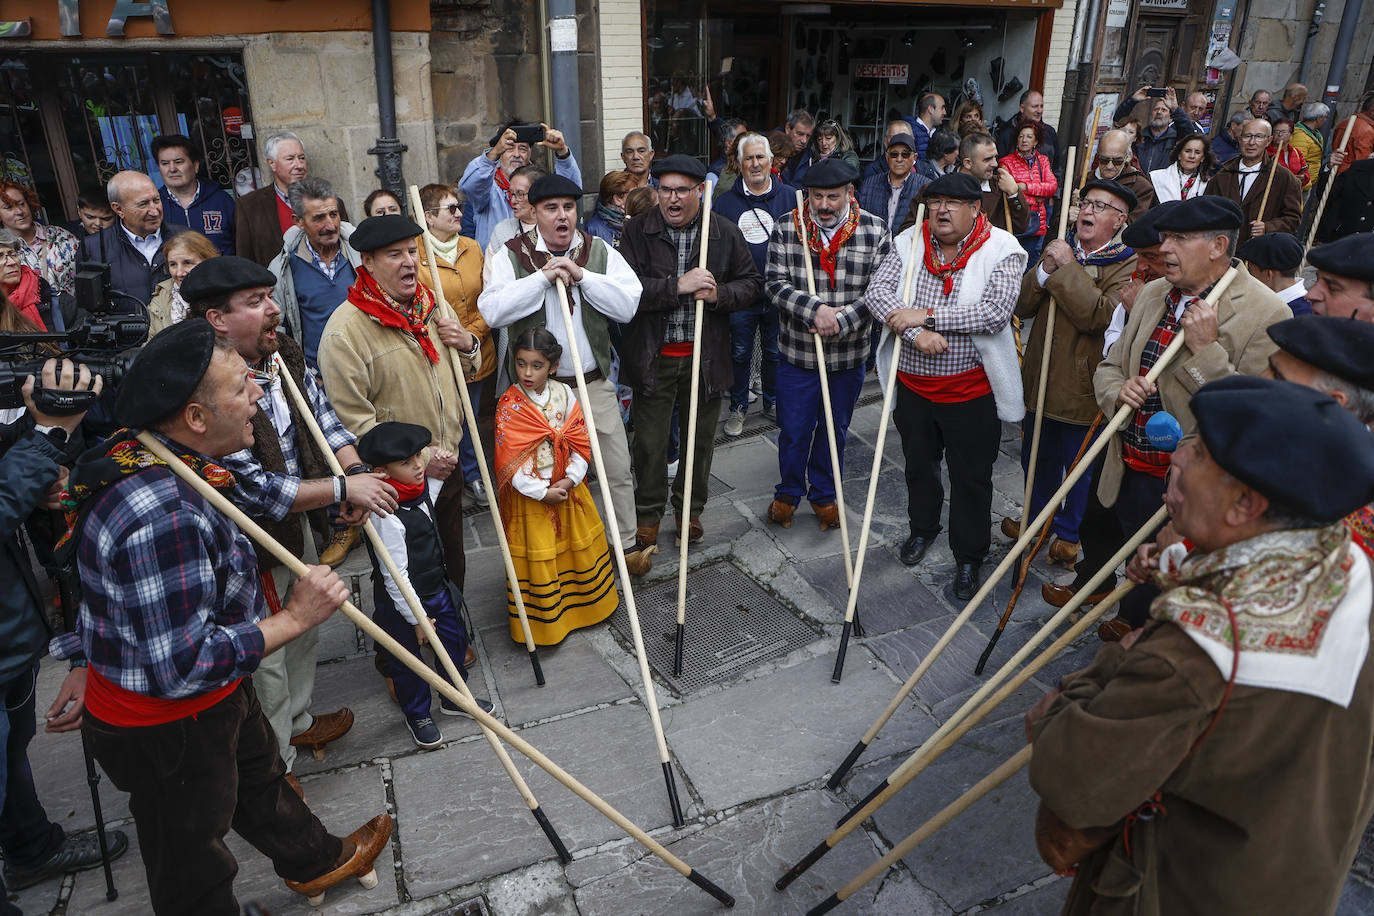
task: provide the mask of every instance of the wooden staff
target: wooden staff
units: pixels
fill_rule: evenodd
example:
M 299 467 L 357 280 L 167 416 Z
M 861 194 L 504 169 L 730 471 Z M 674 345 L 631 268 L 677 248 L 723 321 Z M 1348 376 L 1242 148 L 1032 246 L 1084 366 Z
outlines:
M 1078 189 L 1080 189 L 1086 184 L 1094 157 L 1092 152 L 1097 138 L 1097 129 L 1102 109 L 1098 106 L 1094 111 L 1092 126 L 1085 143 L 1085 152 Z M 1071 174 L 1072 168 L 1070 164 L 1065 170 L 1066 175 Z
M 468 697 L 404 647 L 348 600 L 339 607 L 357 627 L 481 725 L 515 748 L 675 870 L 728 907 L 734 906 L 734 898 L 678 858 L 622 814 L 536 749 L 520 735 L 481 709 Z M 138 440 L 217 510 L 228 517 L 255 542 L 298 576 L 307 575 L 309 567 L 272 537 L 221 493 L 194 472 L 147 431 L 138 433 Z
M 855 614 L 878 484 L 895 389 L 902 342 L 902 334 L 894 334 L 892 358 L 885 381 L 883 403 L 879 421 L 876 445 L 858 544 L 858 548 L 848 595 L 842 632 L 831 680 L 834 684 L 840 682 Z M 923 231 L 925 204 L 919 203 L 909 253 L 905 267 L 901 301 L 905 308 L 910 302 L 917 247 Z
M 894 796 L 963 735 L 985 717 L 1005 696 L 974 711 L 1027 657 L 1086 601 L 1088 596 L 1112 574 L 1118 565 L 1133 555 L 1138 547 L 1167 517 L 1167 510 L 1163 507 L 1091 578 L 1089 587 L 1082 589 L 1039 629 L 1014 656 L 985 683 L 914 752 L 884 780 L 840 819 L 832 833 L 774 885 L 781 890 L 807 870 L 879 808 Z M 1096 620 L 1135 584 L 1127 581 L 1111 596 L 1094 607 L 1091 619 Z M 1024 674 L 1027 679 L 1054 656 L 1047 651 Z
M 1024 357 L 1024 349 L 1022 339 L 1022 323 L 1019 317 L 1013 314 L 1011 321 L 1015 347 L 1018 357 L 1018 363 L 1023 365 Z M 1004 216 L 1007 232 L 1014 235 L 1012 218 L 1010 212 L 1010 207 L 1008 195 L 1003 191 Z
M 1325 209 L 1328 197 L 1337 176 L 1333 167 L 1329 172 L 1328 180 L 1324 186 L 1304 248 L 1304 264 L 1306 259 L 1306 254 L 1312 246 Z M 1339 146 L 1339 152 L 1345 152 L 1355 124 L 1356 117 L 1353 113 L 1349 118 Z
M 633 589 L 620 538 L 614 534 L 619 530 L 615 507 L 611 491 L 611 477 L 607 472 L 598 437 L 579 348 L 576 344 L 576 337 L 567 289 L 561 277 L 556 284 L 566 337 L 569 342 L 567 351 L 571 356 L 581 403 L 587 407 L 583 411 L 606 515 L 606 530 L 610 532 L 633 642 L 645 691 L 645 700 L 651 720 L 674 823 L 678 828 L 685 825 L 659 712 L 655 688 L 643 642 Z
M 687 560 L 691 529 L 691 507 L 695 461 L 696 431 L 700 391 L 700 373 L 703 345 L 704 300 L 698 295 L 695 301 L 691 378 L 685 460 L 682 465 L 685 472 L 682 509 L 678 518 L 679 530 L 679 556 L 676 634 L 673 671 L 675 676 L 682 675 L 685 638 L 686 583 L 688 567 Z M 712 195 L 705 192 L 702 196 L 701 210 L 700 243 L 698 269 L 706 270 Z
M 506 571 L 507 583 L 514 602 L 537 686 L 545 686 L 545 679 L 529 624 L 520 583 L 516 572 L 498 505 L 498 493 L 492 482 L 478 425 L 477 415 L 468 392 L 462 368 L 455 352 L 450 354 L 450 364 L 482 480 L 488 496 L 488 508 Z M 456 319 L 457 315 L 448 302 L 442 288 L 433 236 L 425 230 L 426 250 L 429 262 L 432 291 L 441 311 Z M 423 209 L 417 185 L 409 185 L 409 195 L 414 212 L 423 220 Z
M 813 329 L 812 336 L 818 364 L 819 384 L 826 427 L 831 463 L 831 468 L 835 483 L 837 506 L 847 584 L 852 588 L 854 577 L 843 491 L 842 470 L 839 457 L 830 389 L 828 385 L 828 368 L 825 360 L 824 347 L 821 335 Z M 808 292 L 813 298 L 817 298 L 817 287 L 806 236 L 806 213 L 804 207 L 805 200 L 803 191 L 797 189 L 796 196 L 798 216 L 803 225 L 802 242 Z
M 1286 140 L 1281 142 L 1273 159 L 1270 171 L 1262 197 L 1259 213 L 1257 217 L 1258 221 L 1263 221 L 1268 199 L 1274 178 L 1277 171 L 1280 166 L 1280 162 L 1287 144 Z
M 1056 503 L 1053 511 L 1042 527 L 1034 545 L 1023 559 L 1016 584 L 1010 597 L 1006 608 L 987 646 L 977 662 L 974 671 L 976 676 L 981 674 L 995 646 L 1005 629 L 1026 582 L 1031 564 L 1043 546 L 1047 541 L 1059 507 Z M 1067 472 L 1072 474 L 1080 462 L 1103 418 L 1103 414 L 1098 410 Z
M 1091 466 L 1097 455 L 1106 448 L 1114 435 L 1129 419 L 1135 408 L 1122 404 L 1097 440 L 1089 448 L 1075 471 L 1068 475 L 1031 524 L 1023 528 L 1017 541 L 909 677 L 873 724 L 834 773 L 827 784 L 832 790 L 899 708 L 906 697 L 991 591 L 1046 520 L 1057 505 Z M 1145 376 L 1146 381 L 1153 383 L 1182 349 L 1185 335 L 1180 331 Z M 1237 274 L 1237 269 L 1233 264 L 1217 282 L 1206 298 L 1207 303 L 1214 306 Z
M 369 517 L 363 524 L 363 529 L 376 554 L 401 592 L 407 604 L 448 675 L 451 683 L 471 699 L 472 694 L 435 630 L 408 577 L 401 572 Z M 572 862 L 570 854 L 502 744 L 491 731 L 483 726 L 482 731 L 504 769 L 564 864 Z M 334 475 L 342 476 L 344 471 L 320 427 L 312 409 L 278 353 L 273 356 L 284 384 L 300 416 Z

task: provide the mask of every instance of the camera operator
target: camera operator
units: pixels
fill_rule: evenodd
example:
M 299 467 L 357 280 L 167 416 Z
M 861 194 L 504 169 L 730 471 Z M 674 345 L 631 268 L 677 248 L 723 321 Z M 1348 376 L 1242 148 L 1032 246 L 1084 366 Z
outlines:
M 8 890 L 23 889 L 62 873 L 99 866 L 101 857 L 95 833 L 69 838 L 60 826 L 50 822 L 37 796 L 26 751 L 36 732 L 36 682 L 39 663 L 50 635 L 37 583 L 17 529 L 36 507 L 55 508 L 66 474 L 60 463 L 66 443 L 82 419 L 82 413 L 56 417 L 45 413 L 34 401 L 35 379 L 29 375 L 23 386 L 23 397 L 34 426 L 0 457 L 0 624 L 0 693 L 5 709 L 0 719 L 0 848 L 5 860 L 0 902 Z M 49 731 L 66 731 L 79 727 L 83 705 L 86 668 L 73 666 L 47 715 Z M 102 380 L 67 360 L 48 359 L 42 370 L 42 388 L 64 391 L 101 391 Z M 127 850 L 127 837 L 120 831 L 108 831 L 112 859 Z

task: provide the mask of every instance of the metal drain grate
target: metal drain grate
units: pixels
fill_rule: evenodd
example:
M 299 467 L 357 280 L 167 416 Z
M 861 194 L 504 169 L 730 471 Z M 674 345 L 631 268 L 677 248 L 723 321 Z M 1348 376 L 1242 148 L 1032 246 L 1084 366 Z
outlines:
M 680 695 L 737 674 L 764 661 L 785 655 L 817 639 L 817 632 L 733 564 L 722 560 L 687 573 L 687 640 L 681 677 L 672 674 L 677 602 L 677 578 L 636 588 L 637 608 L 649 663 L 655 672 Z M 611 618 L 612 625 L 629 642 L 630 628 L 623 604 Z
M 490 916 L 491 912 L 487 905 L 484 897 L 478 897 L 460 903 L 430 915 L 433 916 Z

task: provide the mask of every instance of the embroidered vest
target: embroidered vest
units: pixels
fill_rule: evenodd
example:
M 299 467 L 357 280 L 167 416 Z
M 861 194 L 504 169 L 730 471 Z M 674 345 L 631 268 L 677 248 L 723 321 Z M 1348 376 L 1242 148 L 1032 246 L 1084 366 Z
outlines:
M 609 321 L 600 311 L 586 305 L 585 301 L 579 310 L 583 330 L 587 337 L 599 369 L 608 379 L 610 374 L 611 350 Z M 513 342 L 527 329 L 547 326 L 546 309 L 541 307 L 512 324 L 508 331 L 508 339 Z M 604 241 L 588 237 L 590 247 L 588 260 L 584 269 L 605 275 L 607 266 L 607 251 Z M 530 275 L 532 271 L 522 264 L 518 256 L 507 248 L 504 253 L 511 259 L 517 280 Z M 510 378 L 515 378 L 514 352 L 509 350 L 505 357 Z M 567 362 L 564 368 L 571 371 L 571 357 L 566 355 Z

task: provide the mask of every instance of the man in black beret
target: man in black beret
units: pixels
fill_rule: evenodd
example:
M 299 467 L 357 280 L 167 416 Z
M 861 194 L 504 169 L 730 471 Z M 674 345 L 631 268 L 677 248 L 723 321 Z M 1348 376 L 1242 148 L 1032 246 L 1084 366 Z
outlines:
M 386 513 L 395 508 L 395 491 L 361 462 L 355 447 L 356 438 L 343 427 L 315 375 L 307 370 L 301 346 L 280 328 L 281 312 L 272 296 L 275 274 L 251 261 L 234 255 L 204 260 L 188 274 L 180 287 L 194 317 L 205 318 L 220 336 L 226 337 L 265 391 L 252 418 L 255 439 L 251 448 L 235 451 L 223 460 L 238 482 L 232 497 L 298 558 L 331 566 L 342 563 L 357 537 L 357 528 L 371 511 Z M 318 654 L 318 633 L 312 629 L 263 661 L 255 677 L 259 701 L 278 738 L 279 749 L 293 787 L 299 784 L 292 773 L 298 746 L 317 751 L 349 732 L 355 715 L 347 708 L 318 715 L 310 714 Z M 306 398 L 342 468 L 351 473 L 346 482 L 335 477 L 278 375 L 284 367 Z M 318 556 L 308 514 L 339 504 L 352 525 L 342 526 L 322 556 Z M 287 601 L 296 575 L 264 551 L 258 555 L 263 585 L 279 603 Z
M 1155 227 L 1156 222 L 1182 201 L 1165 201 L 1154 206 L 1145 212 L 1139 220 L 1128 223 L 1121 236 L 1122 241 L 1136 253 L 1136 267 L 1129 280 L 1119 291 L 1120 301 L 1104 334 L 1103 356 L 1120 337 L 1128 315 L 1140 290 L 1148 283 L 1164 275 L 1164 264 L 1160 249 L 1162 241 Z
M 83 654 L 89 663 L 83 731 L 94 755 L 117 788 L 129 794 L 155 914 L 238 913 L 232 885 L 238 866 L 223 840 L 231 827 L 266 855 L 292 888 L 317 893 L 354 875 L 365 875 L 390 836 L 391 819 L 383 813 L 345 839 L 330 835 L 286 780 L 276 737 L 258 702 L 253 676 L 264 659 L 325 621 L 348 597 L 348 588 L 330 568 L 317 565 L 297 581 L 288 603 L 272 614 L 259 577 L 253 545 L 237 527 L 126 432 L 84 456 L 68 483 L 80 519 L 72 544 L 83 593 L 75 632 L 55 639 L 51 648 L 57 659 Z M 116 418 L 122 425 L 149 430 L 213 487 L 230 489 L 236 483 L 221 459 L 254 443 L 253 416 L 263 392 L 231 343 L 202 318 L 188 318 L 157 334 L 133 360 L 116 406 Z
M 1177 449 L 1165 499 L 1183 543 L 1139 553 L 1129 566 L 1130 577 L 1162 589 L 1141 632 L 1102 648 L 1089 668 L 1067 676 L 1027 717 L 1034 750 L 1028 777 L 1041 800 L 1036 832 L 1042 856 L 1058 870 L 1078 865 L 1064 912 L 1085 913 L 1118 906 L 1140 913 L 1334 913 L 1362 832 L 1374 811 L 1374 658 L 1370 654 L 1371 571 L 1369 558 L 1353 544 L 1342 518 L 1374 498 L 1374 455 L 1369 430 L 1325 394 L 1285 382 L 1231 376 L 1205 386 L 1190 400 L 1198 434 Z
M 448 572 L 461 591 L 464 575 L 462 500 L 465 483 L 462 472 L 455 474 L 458 445 L 465 433 L 461 399 L 454 393 L 455 370 L 463 376 L 480 366 L 480 338 L 466 330 L 451 309 L 440 310 L 434 294 L 420 275 L 417 239 L 423 230 L 402 214 L 390 214 L 366 218 L 356 227 L 349 244 L 362 255 L 357 280 L 350 290 L 345 304 L 334 311 L 326 325 L 319 345 L 319 363 L 328 396 L 345 428 L 359 436 L 383 420 L 415 423 L 431 430 L 436 440 L 426 474 L 445 483 L 435 503 Z
M 1295 316 L 1312 313 L 1311 307 L 1306 298 L 1306 286 L 1297 274 L 1303 259 L 1304 250 L 1301 242 L 1290 233 L 1271 233 L 1251 238 L 1237 247 L 1237 256 L 1246 262 L 1251 275 L 1277 294 L 1290 308 Z
M 780 311 L 778 386 L 778 458 L 780 477 L 766 520 L 790 527 L 794 511 L 804 496 L 809 500 L 822 531 L 839 526 L 838 484 L 833 475 L 819 360 L 823 346 L 838 462 L 842 470 L 848 429 L 862 386 L 871 344 L 872 322 L 864 295 L 873 273 L 892 248 L 889 233 L 881 218 L 860 209 L 853 188 L 859 170 L 834 156 L 814 164 L 801 179 L 807 189 L 805 205 L 775 224 L 768 244 L 764 291 L 773 308 Z M 807 271 L 814 278 L 816 293 L 808 292 Z
M 1292 314 L 1279 298 L 1237 264 L 1237 274 L 1215 306 L 1206 304 L 1203 299 L 1230 266 L 1244 217 L 1239 205 L 1225 198 L 1202 196 L 1183 201 L 1156 220 L 1165 277 L 1148 284 L 1137 296 L 1120 339 L 1113 344 L 1093 375 L 1097 407 L 1109 418 L 1124 404 L 1135 410 L 1130 421 L 1117 433 L 1095 469 L 1096 481 L 1080 531 L 1084 558 L 1071 585 L 1044 584 L 1042 594 L 1051 605 L 1061 606 L 1158 510 L 1171 455 L 1151 443 L 1144 427 L 1152 415 L 1165 410 L 1177 418 L 1186 435 L 1194 430 L 1188 399 L 1203 384 L 1234 374 L 1259 375 L 1274 347 L 1262 329 Z M 1149 590 L 1136 588 L 1122 604 L 1121 616 L 1099 628 L 1104 635 L 1119 634 L 1139 625 L 1148 610 Z M 1153 385 L 1143 378 L 1179 332 L 1185 335 L 1184 347 Z M 1114 585 L 1110 579 L 1102 587 L 1102 595 Z
M 1068 238 L 1049 241 L 1036 268 L 1023 276 L 1015 314 L 1023 320 L 1034 319 L 1021 369 L 1027 415 L 1023 423 L 1022 470 L 1028 472 L 1049 310 L 1053 301 L 1056 313 L 1045 391 L 1036 476 L 1031 487 L 1029 517 L 1035 517 L 1065 477 L 1096 414 L 1090 374 L 1104 356 L 1103 334 L 1120 302 L 1120 290 L 1129 282 L 1137 263 L 1134 251 L 1121 240 L 1121 232 L 1137 199 L 1130 190 L 1110 179 L 1095 179 L 1085 184 Z M 1073 568 L 1078 558 L 1079 529 L 1092 480 L 1085 474 L 1070 492 L 1053 525 L 1055 540 L 1049 545 L 1048 560 Z M 1020 537 L 1019 519 L 1003 517 L 1000 531 L 1010 539 Z
M 906 566 L 920 563 L 940 529 L 944 492 L 940 474 L 943 460 L 950 476 L 949 543 L 957 565 L 953 593 L 958 600 L 969 600 L 977 589 L 979 570 L 991 546 L 992 471 L 998 452 L 1002 421 L 1016 422 L 1024 416 L 1020 371 L 1010 324 L 1027 258 L 1016 237 L 991 224 L 982 210 L 983 192 L 977 179 L 958 172 L 942 176 L 926 186 L 929 220 L 900 233 L 867 289 L 866 304 L 872 316 L 886 325 L 877 350 L 879 378 L 885 380 L 893 353 L 892 334 L 901 335 L 894 419 L 902 441 L 908 497 L 909 534 L 898 555 Z M 903 297 L 903 280 L 907 259 L 914 256 L 912 302 Z
M 928 177 L 919 173 L 914 167 L 917 154 L 917 142 L 911 133 L 898 133 L 888 140 L 884 152 L 886 167 L 882 172 L 869 176 L 862 181 L 857 196 L 861 208 L 884 220 L 886 226 L 895 227 L 909 211 L 914 197 L 931 181 Z
M 1135 202 L 1128 213 L 1128 221 L 1133 223 L 1139 220 L 1156 205 L 1157 197 L 1151 177 L 1131 163 L 1133 158 L 1129 135 L 1124 130 L 1114 129 L 1104 133 L 1099 140 L 1089 180 L 1111 180 L 1130 190 L 1134 196 Z M 1076 220 L 1079 200 L 1087 190 L 1086 186 L 1074 192 L 1071 203 L 1070 220 Z
M 577 227 L 577 204 L 583 190 L 561 175 L 538 178 L 529 188 L 535 234 L 520 233 L 492 252 L 486 264 L 487 280 L 478 300 L 478 308 L 490 328 L 505 328 L 511 343 L 529 328 L 546 327 L 564 349 L 558 378 L 579 394 L 571 352 L 575 346 L 581 357 L 589 401 L 580 405 L 594 420 L 613 502 L 617 535 L 631 574 L 642 574 L 651 569 L 653 544 L 635 544 L 635 499 L 629 445 L 611 372 L 611 323 L 622 325 L 632 320 L 639 306 L 642 285 L 620 251 Z M 568 341 L 556 284 L 561 280 L 566 288 L 574 319 L 574 341 Z M 512 351 L 499 354 L 514 375 Z
M 679 442 L 686 448 L 694 348 L 700 347 L 700 380 L 693 465 L 692 506 L 682 506 L 686 459 L 671 488 L 679 533 L 686 527 L 689 542 L 700 542 L 705 535 L 699 518 L 706 501 L 714 438 L 724 393 L 734 385 L 729 314 L 755 303 L 764 283 L 740 229 L 727 219 L 711 219 L 706 239 L 702 239 L 702 195 L 705 170 L 694 158 L 678 154 L 653 162 L 652 175 L 659 180 L 658 207 L 628 222 L 618 249 L 642 283 L 638 311 L 622 333 L 621 379 L 635 391 L 632 414 L 636 437 L 632 454 L 636 480 L 637 547 L 655 544 L 660 521 L 668 501 L 667 458 L 669 430 L 675 404 L 679 407 Z M 701 338 L 694 339 L 696 301 L 704 304 Z M 706 246 L 706 268 L 698 267 L 703 242 Z
M 1266 152 L 1272 135 L 1272 125 L 1261 117 L 1245 122 L 1240 131 L 1239 155 L 1223 164 L 1208 182 L 1203 195 L 1228 199 L 1242 208 L 1244 216 L 1239 231 L 1239 242 L 1251 237 L 1276 232 L 1296 233 L 1302 218 L 1302 193 L 1300 179 Z
M 1317 269 L 1317 280 L 1306 297 L 1317 314 L 1339 317 L 1352 317 L 1365 322 L 1374 322 L 1374 233 L 1357 233 L 1312 249 L 1308 254 L 1308 262 Z

